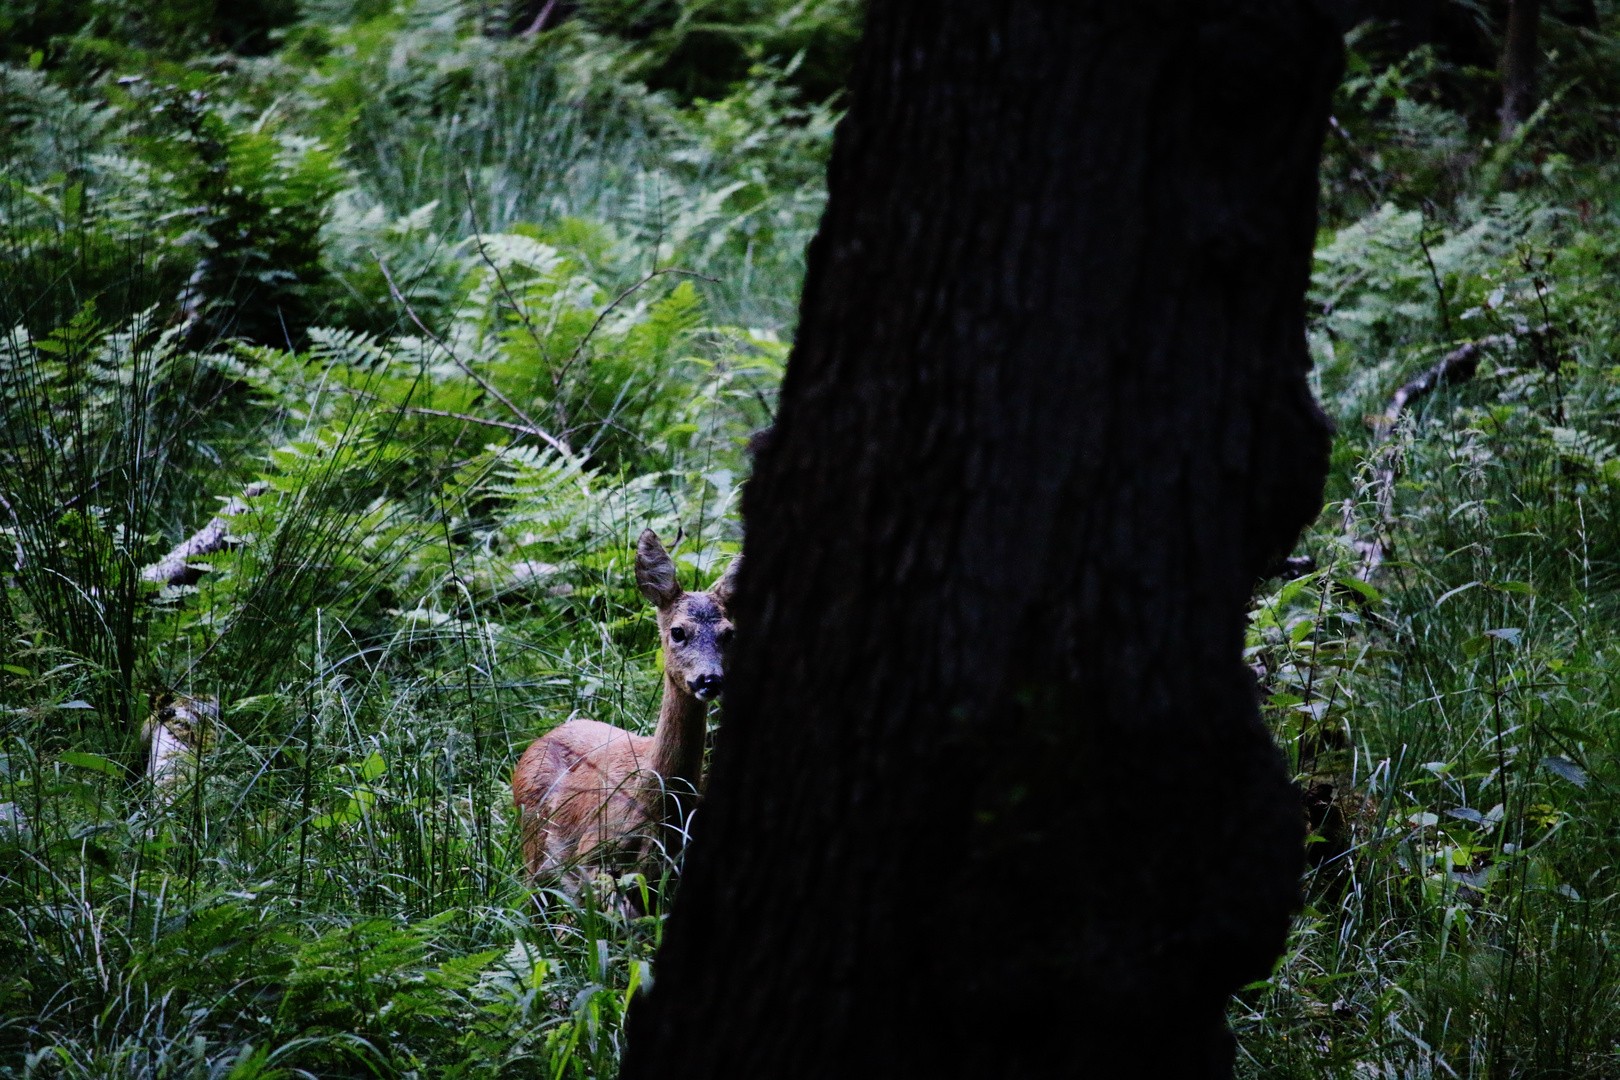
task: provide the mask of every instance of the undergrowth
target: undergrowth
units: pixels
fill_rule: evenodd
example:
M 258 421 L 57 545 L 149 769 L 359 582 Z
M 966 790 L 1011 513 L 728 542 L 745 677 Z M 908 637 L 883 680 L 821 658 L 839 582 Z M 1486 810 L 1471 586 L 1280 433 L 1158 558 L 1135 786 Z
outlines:
M 859 7 L 852 3 L 659 3 L 544 5 L 326 0 L 245 10 L 96 2 L 6 12 L 0 105 L 0 867 L 0 1076 L 612 1076 L 628 1001 L 651 979 L 664 908 L 636 917 L 524 885 L 507 782 L 514 757 L 539 733 L 575 715 L 647 730 L 660 687 L 653 620 L 629 579 L 635 535 L 655 527 L 698 587 L 741 541 L 734 508 L 751 434 L 770 424 Z M 1544 108 L 1505 142 L 1494 118 L 1494 76 L 1468 48 L 1493 45 L 1485 9 L 1463 4 L 1463 37 L 1412 46 L 1396 26 L 1358 28 L 1329 130 L 1310 328 L 1319 397 L 1339 425 L 1326 509 L 1301 546 L 1317 569 L 1257 591 L 1248 645 L 1267 716 L 1299 779 L 1312 829 L 1303 913 L 1277 971 L 1233 1001 L 1241 1074 L 1266 1077 L 1603 1076 L 1620 1071 L 1614 848 L 1619 783 L 1620 389 L 1613 12 L 1600 2 L 1595 30 L 1548 6 Z M 183 769 L 152 782 L 141 729 L 177 700 L 209 718 Z M 231 542 L 173 585 L 145 573 L 177 542 L 226 509 Z M 1391 395 L 1450 356 L 1465 358 L 1399 410 Z
M 635 917 L 524 882 L 508 783 L 512 760 L 537 734 L 575 715 L 648 730 L 660 693 L 653 618 L 630 580 L 635 536 L 657 528 L 694 586 L 706 584 L 740 540 L 734 505 L 750 435 L 771 422 L 804 244 L 817 217 L 832 107 L 800 97 L 789 57 L 761 56 L 719 100 L 682 103 L 630 79 L 647 46 L 602 36 L 577 19 L 532 38 L 491 35 L 475 8 L 428 3 L 378 8 L 312 6 L 266 55 L 209 55 L 95 26 L 0 71 L 7 122 L 1 134 L 0 532 L 6 544 L 0 677 L 0 1074 L 22 1076 L 611 1076 L 627 1002 L 650 979 L 663 908 Z M 152 778 L 142 729 L 178 700 L 205 718 L 183 768 Z M 172 584 L 144 572 L 227 501 L 230 541 Z
M 1620 222 L 1616 217 L 1611 88 L 1587 73 L 1616 55 L 1613 37 L 1571 31 L 1549 18 L 1543 28 L 1567 53 L 1552 56 L 1548 102 L 1514 139 L 1501 143 L 1472 73 L 1429 48 L 1376 63 L 1371 29 L 1353 35 L 1351 74 L 1339 91 L 1324 173 L 1325 220 L 1310 301 L 1319 396 L 1339 426 L 1326 509 L 1303 543 L 1316 572 L 1263 587 L 1253 609 L 1248 648 L 1271 722 L 1300 779 L 1312 827 L 1305 910 L 1274 976 L 1241 992 L 1231 1012 L 1245 1075 L 1273 1077 L 1604 1077 L 1620 1070 L 1620 1014 L 1614 936 L 1620 925 L 1620 885 L 1612 842 L 1620 810 L 1620 639 L 1615 630 L 1620 563 L 1620 474 L 1614 404 L 1620 397 L 1616 347 Z M 1403 409 L 1393 409 L 1394 391 L 1464 351 L 1469 356 Z

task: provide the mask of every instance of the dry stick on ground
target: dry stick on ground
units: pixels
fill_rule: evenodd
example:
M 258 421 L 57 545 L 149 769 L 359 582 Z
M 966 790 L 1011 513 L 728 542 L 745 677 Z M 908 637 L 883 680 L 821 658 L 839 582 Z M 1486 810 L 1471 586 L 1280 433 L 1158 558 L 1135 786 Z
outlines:
M 228 520 L 249 508 L 244 500 L 263 494 L 268 488 L 268 484 L 259 480 L 244 488 L 241 495 L 230 499 L 223 508 L 202 527 L 175 547 L 160 560 L 141 571 L 143 579 L 165 585 L 192 585 L 206 572 L 206 568 L 191 565 L 188 560 L 219 551 L 232 543 Z
M 403 306 L 409 317 L 419 330 L 442 349 L 459 368 L 487 393 L 503 405 L 526 425 L 522 430 L 541 439 L 565 456 L 573 457 L 573 451 L 566 441 L 550 434 L 542 429 L 521 409 L 492 384 L 482 377 L 458 356 L 445 341 L 426 326 L 397 287 L 383 259 L 374 251 L 371 252 L 385 278 L 392 297 Z
M 1464 344 L 1453 350 L 1419 376 L 1400 387 L 1393 396 L 1383 415 L 1375 422 L 1374 431 L 1380 443 L 1389 439 L 1402 411 L 1413 401 L 1444 385 L 1454 385 L 1471 379 L 1477 370 L 1480 350 L 1489 346 L 1511 343 L 1512 339 L 1506 336 L 1497 335 Z

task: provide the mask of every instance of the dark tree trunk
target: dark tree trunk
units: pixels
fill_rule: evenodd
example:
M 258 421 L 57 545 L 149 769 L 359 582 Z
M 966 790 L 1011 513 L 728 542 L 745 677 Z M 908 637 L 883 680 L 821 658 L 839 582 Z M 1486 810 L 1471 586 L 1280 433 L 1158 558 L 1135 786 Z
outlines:
M 1253 680 L 1240 660 L 1245 606 L 1256 576 L 1320 509 L 1329 428 L 1307 392 L 1303 308 L 1314 234 L 1317 153 L 1341 52 L 1338 36 L 1306 0 L 1143 0 L 1126 4 L 1025 0 L 873 0 L 849 113 L 836 136 L 827 213 L 812 248 L 800 330 L 773 435 L 761 449 L 746 496 L 747 552 L 735 608 L 738 638 L 715 765 L 651 993 L 634 1007 L 625 1078 L 1227 1075 L 1232 1051 L 1222 1011 L 1233 988 L 1265 975 L 1283 945 L 1303 861 L 1301 800 L 1258 718 Z
M 1503 99 L 1500 115 L 1502 138 L 1510 137 L 1535 109 L 1538 51 L 1539 0 L 1510 0 L 1501 64 Z

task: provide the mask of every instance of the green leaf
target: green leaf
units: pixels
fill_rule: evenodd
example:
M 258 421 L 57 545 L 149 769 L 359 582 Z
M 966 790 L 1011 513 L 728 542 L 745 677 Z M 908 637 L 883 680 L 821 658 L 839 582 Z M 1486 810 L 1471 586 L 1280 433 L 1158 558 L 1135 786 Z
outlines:
M 1511 581 L 1507 582 L 1496 582 L 1490 583 L 1490 588 L 1502 592 L 1533 596 L 1537 595 L 1536 590 L 1528 584 L 1523 582 Z
M 1341 576 L 1335 579 L 1338 584 L 1357 593 L 1371 603 L 1380 603 L 1382 598 L 1380 592 L 1368 583 L 1352 576 Z
M 339 825 L 356 823 L 362 819 L 363 813 L 361 802 L 350 796 L 341 808 L 330 813 L 318 816 L 311 821 L 311 825 L 318 829 L 326 829 Z
M 1443 594 L 1436 600 L 1435 605 L 1436 608 L 1452 597 L 1482 584 L 1480 581 L 1473 581 L 1453 589 Z
M 117 764 L 102 756 L 86 753 L 69 751 L 61 754 L 58 759 L 63 763 L 103 773 L 112 776 L 121 776 L 123 771 Z
M 1542 758 L 1541 765 L 1562 778 L 1580 788 L 1585 788 L 1587 783 L 1587 774 L 1582 768 L 1566 758 L 1559 756 Z
M 386 763 L 379 751 L 373 751 L 360 766 L 359 773 L 361 779 L 368 782 L 379 778 L 387 769 Z

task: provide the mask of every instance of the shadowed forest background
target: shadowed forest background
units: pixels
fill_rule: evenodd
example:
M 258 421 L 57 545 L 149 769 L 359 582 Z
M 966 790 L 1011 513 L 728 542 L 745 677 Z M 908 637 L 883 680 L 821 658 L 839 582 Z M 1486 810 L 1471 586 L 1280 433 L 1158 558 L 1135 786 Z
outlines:
M 770 425 L 861 12 L 854 0 L 586 0 L 582 2 L 65 0 L 0 6 L 0 1076 L 614 1076 L 627 1003 L 652 977 L 665 904 L 638 918 L 556 896 L 540 920 L 529 908 L 507 780 L 515 757 L 537 735 L 575 715 L 648 731 L 657 711 L 661 665 L 651 611 L 631 579 L 635 537 L 650 525 L 670 544 L 687 588 L 709 585 L 741 542 L 736 504 L 752 434 Z M 1506 5 L 1437 0 L 1354 28 L 1326 142 L 1310 325 L 1316 392 L 1338 426 L 1326 505 L 1291 566 L 1256 590 L 1246 656 L 1311 820 L 1304 910 L 1278 969 L 1232 1002 L 1240 1074 L 1259 1077 L 1606 1076 L 1619 1071 L 1620 602 L 1620 16 L 1606 0 L 1542 4 L 1526 107 L 1502 122 Z M 182 773 L 152 785 L 140 731 L 176 695 L 218 703 Z M 178 585 L 141 574 L 235 497 L 233 543 Z M 1003 907 L 1008 935 L 1038 935 L 1062 903 L 1011 873 Z M 1019 1038 L 1018 996 L 986 1003 L 983 1021 Z

